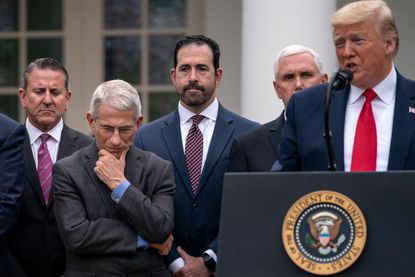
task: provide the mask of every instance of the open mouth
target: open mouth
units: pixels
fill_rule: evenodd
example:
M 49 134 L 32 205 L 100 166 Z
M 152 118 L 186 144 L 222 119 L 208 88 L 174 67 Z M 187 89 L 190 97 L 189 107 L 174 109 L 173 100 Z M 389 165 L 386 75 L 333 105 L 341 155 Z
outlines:
M 351 70 L 349 71 L 353 72 L 357 69 L 357 65 L 354 63 L 347 63 L 346 65 L 346 69 Z

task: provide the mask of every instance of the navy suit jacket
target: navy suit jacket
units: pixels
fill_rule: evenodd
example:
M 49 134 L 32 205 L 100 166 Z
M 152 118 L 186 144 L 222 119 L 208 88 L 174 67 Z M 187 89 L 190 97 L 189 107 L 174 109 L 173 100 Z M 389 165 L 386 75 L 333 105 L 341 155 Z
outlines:
M 9 250 L 28 276 L 40 276 L 44 277 L 53 276 L 61 276 L 65 269 L 65 249 L 58 231 L 53 211 L 54 201 L 52 195 L 46 206 L 42 192 L 35 162 L 32 152 L 28 134 L 26 134 L 26 138 L 24 144 L 24 148 L 26 171 L 26 182 L 23 197 L 21 213 L 17 222 L 10 232 L 8 239 Z M 93 141 L 92 137 L 86 135 L 76 131 L 64 125 L 59 146 L 57 160 L 70 155 L 79 149 L 87 146 Z
M 324 100 L 327 88 L 326 84 L 304 90 L 293 95 L 290 100 L 287 109 L 287 119 L 279 151 L 280 161 L 281 171 L 326 171 L 328 167 L 327 151 L 323 134 Z M 415 115 L 411 108 L 415 108 L 415 82 L 405 78 L 397 71 L 397 78 L 396 95 L 392 133 L 388 166 L 388 170 L 415 170 Z M 349 91 L 349 87 L 341 91 L 334 91 L 331 99 L 330 118 L 330 126 L 337 170 L 344 171 L 344 128 L 346 107 Z
M 220 105 L 214 131 L 203 170 L 200 183 L 194 197 L 192 193 L 190 182 L 187 172 L 182 142 L 179 115 L 178 110 L 140 128 L 134 138 L 134 144 L 141 149 L 153 152 L 163 158 L 172 162 L 174 166 L 176 186 L 176 191 L 174 204 L 175 214 L 174 244 L 166 260 L 168 264 L 180 256 L 175 249 L 177 245 L 181 246 L 187 253 L 193 256 L 201 256 L 204 250 L 211 249 L 217 252 L 217 240 L 219 222 L 222 187 L 224 173 L 228 170 L 230 149 L 234 136 L 240 134 L 260 125 L 228 111 Z
M 280 141 L 285 120 L 284 117 L 284 111 L 278 118 L 259 127 L 235 138 L 231 148 L 229 172 L 268 172 L 274 163 L 278 158 L 278 148 Z
M 20 199 L 23 193 L 25 181 L 25 171 L 22 146 L 25 138 L 25 131 L 24 126 L 4 115 L 0 113 L 0 276 L 5 276 L 6 258 L 6 234 L 15 223 L 18 216 Z

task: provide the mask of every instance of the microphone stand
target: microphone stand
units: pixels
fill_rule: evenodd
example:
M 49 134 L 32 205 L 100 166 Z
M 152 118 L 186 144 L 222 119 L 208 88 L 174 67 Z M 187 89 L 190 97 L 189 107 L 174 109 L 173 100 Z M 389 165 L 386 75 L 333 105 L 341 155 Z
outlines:
M 324 106 L 324 131 L 323 136 L 326 142 L 326 146 L 328 154 L 328 170 L 331 171 L 336 171 L 336 164 L 334 161 L 334 152 L 333 148 L 332 139 L 331 141 L 332 135 L 330 130 L 329 121 L 330 108 L 332 89 L 333 91 L 333 84 L 336 79 L 337 74 L 339 73 L 340 69 L 339 67 L 336 67 L 334 71 L 332 76 L 333 76 L 329 82 L 327 89 Z

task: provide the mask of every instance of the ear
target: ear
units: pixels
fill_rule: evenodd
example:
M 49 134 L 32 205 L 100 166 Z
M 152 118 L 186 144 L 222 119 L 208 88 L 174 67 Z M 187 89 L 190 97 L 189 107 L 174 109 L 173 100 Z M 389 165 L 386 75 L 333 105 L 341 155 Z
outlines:
M 388 55 L 393 55 L 394 52 L 396 48 L 396 38 L 390 38 L 385 40 L 385 54 Z
M 137 129 L 142 125 L 143 117 L 144 116 L 140 116 L 137 120 L 136 125 Z
M 90 127 L 92 132 L 94 132 L 95 128 L 94 129 L 95 123 L 93 117 L 90 111 L 89 110 L 86 114 L 86 118 Z
M 282 99 L 282 96 L 279 92 L 279 86 L 277 81 L 275 80 L 273 80 L 273 82 L 274 90 L 276 94 L 279 99 Z
M 328 81 L 328 75 L 327 74 L 323 74 L 321 80 L 322 82 L 320 83 L 327 83 Z
M 26 109 L 26 103 L 25 105 L 26 99 L 26 93 L 24 89 L 22 88 L 20 88 L 18 92 L 18 96 L 21 103 L 24 109 L 25 107 Z
M 65 111 L 68 111 L 66 110 L 70 107 L 69 106 L 71 99 L 72 94 L 71 90 L 68 90 L 66 93 L 65 97 L 66 99 L 66 106 Z
M 175 84 L 176 72 L 175 68 L 171 68 L 170 71 L 170 75 L 171 81 L 174 87 Z
M 220 84 L 222 77 L 223 73 L 223 69 L 222 68 L 218 68 L 216 71 L 215 76 L 216 78 L 215 85 L 216 89 Z

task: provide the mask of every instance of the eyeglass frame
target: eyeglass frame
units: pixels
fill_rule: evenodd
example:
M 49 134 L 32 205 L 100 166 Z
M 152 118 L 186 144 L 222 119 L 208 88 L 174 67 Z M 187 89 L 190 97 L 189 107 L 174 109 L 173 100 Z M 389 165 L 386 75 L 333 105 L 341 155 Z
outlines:
M 107 126 L 103 126 L 99 125 L 94 119 L 95 123 L 94 129 L 95 128 L 96 128 L 100 134 L 106 137 L 111 137 L 113 136 L 116 129 L 120 137 L 127 137 L 134 134 L 136 132 L 137 128 L 136 126 L 126 127 L 116 127 L 105 125 Z M 100 132 L 105 132 L 103 133 Z

